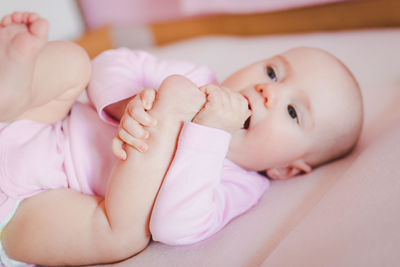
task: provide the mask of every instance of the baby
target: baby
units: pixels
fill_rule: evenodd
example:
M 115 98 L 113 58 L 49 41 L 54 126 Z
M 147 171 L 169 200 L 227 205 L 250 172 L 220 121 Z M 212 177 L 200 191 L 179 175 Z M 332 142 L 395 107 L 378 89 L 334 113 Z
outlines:
M 251 64 L 228 77 L 221 85 L 207 85 L 199 88 L 206 93 L 207 101 L 200 111 L 194 116 L 191 123 L 185 122 L 179 137 L 178 148 L 156 200 L 149 226 L 155 240 L 170 244 L 190 244 L 207 238 L 223 227 L 231 219 L 247 210 L 257 202 L 268 185 L 268 181 L 255 172 L 261 172 L 273 179 L 287 179 L 303 173 L 308 173 L 315 167 L 345 155 L 354 148 L 361 130 L 363 118 L 363 107 L 359 88 L 352 74 L 337 58 L 322 50 L 311 48 L 295 48 L 274 57 Z M 143 152 L 147 149 L 146 139 L 150 135 L 146 130 L 154 120 L 146 111 L 150 109 L 155 93 L 148 89 L 131 101 L 122 118 L 118 136 L 114 139 L 113 152 L 122 159 L 127 158 L 122 148 L 125 143 Z M 169 82 L 172 87 L 195 91 L 198 87 L 179 77 L 169 77 Z M 113 79 L 111 74 L 102 80 Z M 172 102 L 176 96 L 169 95 Z
M 268 180 L 254 171 L 264 170 L 272 178 L 287 178 L 351 151 L 361 130 L 362 106 L 358 87 L 349 71 L 332 56 L 320 50 L 305 48 L 292 50 L 274 58 L 256 63 L 237 72 L 219 86 L 203 85 L 216 83 L 213 74 L 208 70 L 189 63 L 160 61 L 143 52 L 134 52 L 124 49 L 106 52 L 93 61 L 93 75 L 88 90 L 90 104 L 75 102 L 90 80 L 91 68 L 86 52 L 70 42 L 46 42 L 48 26 L 46 21 L 35 14 L 17 12 L 3 18 L 0 24 L 0 148 L 1 155 L 0 180 L 1 262 L 5 265 L 13 265 L 17 261 L 45 265 L 78 265 L 113 262 L 132 256 L 146 247 L 150 239 L 149 224 L 154 239 L 170 243 L 185 244 L 201 240 L 217 231 L 232 218 L 244 212 L 256 202 L 268 185 Z M 125 160 L 117 160 L 112 154 L 111 143 L 116 133 L 123 141 L 127 141 L 147 153 L 141 153 L 127 145 Z M 114 138 L 113 147 L 116 154 L 122 141 Z M 152 106 L 154 92 L 146 87 L 160 88 Z M 190 221 L 192 209 L 197 209 L 194 220 Z M 179 168 L 186 159 L 191 159 L 183 169 Z M 206 235 L 197 232 L 206 227 Z M 206 222 L 205 215 L 212 219 Z M 122 115 L 122 123 L 117 130 Z M 225 211 L 226 215 L 217 217 Z

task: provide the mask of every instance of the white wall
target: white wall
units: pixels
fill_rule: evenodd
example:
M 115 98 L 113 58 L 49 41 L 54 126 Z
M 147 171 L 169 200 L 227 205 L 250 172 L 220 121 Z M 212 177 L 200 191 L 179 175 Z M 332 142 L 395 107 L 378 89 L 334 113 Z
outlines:
M 60 39 L 69 40 L 73 40 L 80 36 L 84 29 L 84 25 L 82 20 L 75 0 L 0 0 L 0 17 L 2 17 L 6 14 L 16 11 L 30 11 L 35 12 L 47 19 L 50 23 L 49 40 L 55 40 Z

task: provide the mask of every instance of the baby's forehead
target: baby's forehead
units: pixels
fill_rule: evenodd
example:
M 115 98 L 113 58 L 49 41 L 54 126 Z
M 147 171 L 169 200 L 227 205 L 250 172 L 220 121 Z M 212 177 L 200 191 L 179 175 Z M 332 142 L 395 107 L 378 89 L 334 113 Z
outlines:
M 326 119 L 333 119 L 336 117 L 346 116 L 346 107 L 354 104 L 358 105 L 361 101 L 359 87 L 354 77 L 345 65 L 335 57 L 316 52 L 318 53 L 312 53 L 312 56 L 306 56 L 302 55 L 298 57 L 287 56 L 284 54 L 280 56 L 285 59 L 290 66 L 290 74 L 292 81 L 291 86 L 299 90 L 299 95 L 303 95 L 303 99 L 308 99 L 310 108 L 316 113 L 322 113 Z
M 316 70 L 334 69 L 344 71 L 341 75 L 348 74 L 344 72 L 348 70 L 341 60 L 334 55 L 324 50 L 317 48 L 313 48 L 304 47 L 298 48 L 291 49 L 275 56 L 272 58 L 281 61 L 286 64 L 288 63 L 291 67 L 295 68 L 298 66 L 304 67 L 306 65 L 312 67 Z
M 357 83 L 349 69 L 336 57 L 322 50 L 316 49 L 297 49 L 295 50 L 290 50 L 281 54 L 274 56 L 270 60 L 280 65 L 284 71 L 287 78 L 296 79 L 296 82 L 300 83 L 304 82 L 306 86 L 318 86 L 322 87 L 321 89 L 333 86 L 355 85 Z
M 359 97 L 358 86 L 352 78 L 352 76 L 344 71 L 334 71 L 330 69 L 328 70 L 319 70 L 312 73 L 307 73 L 303 76 L 297 79 L 298 83 L 298 88 L 309 100 L 310 106 L 316 109 L 336 108 L 336 106 L 345 104 L 349 105 L 358 102 L 360 98 Z

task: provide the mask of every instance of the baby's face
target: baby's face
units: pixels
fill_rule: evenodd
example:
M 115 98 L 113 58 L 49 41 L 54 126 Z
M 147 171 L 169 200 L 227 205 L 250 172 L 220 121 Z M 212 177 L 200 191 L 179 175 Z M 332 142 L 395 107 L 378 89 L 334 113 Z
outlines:
M 227 157 L 237 164 L 247 169 L 259 171 L 270 169 L 269 176 L 277 176 L 271 178 L 288 178 L 302 172 L 309 172 L 313 161 L 319 155 L 323 142 L 331 142 L 340 131 L 352 128 L 356 119 L 352 113 L 357 113 L 360 107 L 358 90 L 351 76 L 341 64 L 331 55 L 323 51 L 310 48 L 296 48 L 269 59 L 257 62 L 242 69 L 227 78 L 221 85 L 239 92 L 247 98 L 253 113 L 245 127 L 233 134 L 231 145 Z

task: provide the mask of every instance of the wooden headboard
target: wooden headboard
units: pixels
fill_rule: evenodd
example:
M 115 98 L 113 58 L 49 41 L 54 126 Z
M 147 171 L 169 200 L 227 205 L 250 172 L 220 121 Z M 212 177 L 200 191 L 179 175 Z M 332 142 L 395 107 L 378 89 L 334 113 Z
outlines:
M 336 31 L 354 29 L 393 27 L 400 27 L 400 0 L 365 0 L 359 1 L 340 2 L 322 5 L 265 13 L 260 13 L 240 15 L 214 15 L 182 19 L 148 24 L 145 29 L 152 37 L 152 45 L 162 45 L 181 40 L 208 35 L 219 35 L 252 36 L 274 34 L 302 33 L 320 31 Z M 93 31 L 88 31 L 76 42 L 86 49 L 92 58 L 102 51 L 122 45 L 114 40 L 113 31 L 117 26 L 107 26 Z

